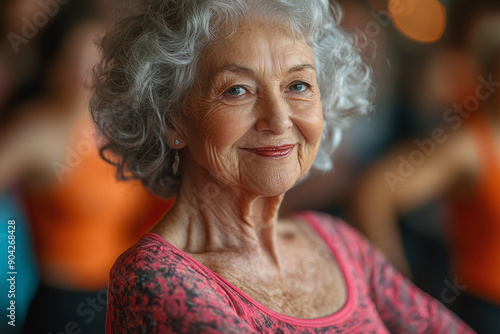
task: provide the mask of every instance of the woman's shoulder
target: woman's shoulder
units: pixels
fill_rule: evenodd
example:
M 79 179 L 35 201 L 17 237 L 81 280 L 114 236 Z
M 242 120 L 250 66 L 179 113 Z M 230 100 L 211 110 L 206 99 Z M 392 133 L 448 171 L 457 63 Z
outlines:
M 295 212 L 291 217 L 297 218 L 308 223 L 313 229 L 325 242 L 330 248 L 335 249 L 351 258 L 353 257 L 360 260 L 371 253 L 372 248 L 368 240 L 357 229 L 340 218 L 331 215 L 325 212 L 311 211 Z
M 325 236 L 330 239 L 335 238 L 343 239 L 348 238 L 349 240 L 354 239 L 364 238 L 353 226 L 347 223 L 341 218 L 330 215 L 329 213 L 316 211 L 304 211 L 300 212 L 292 213 L 291 217 L 300 219 L 306 222 L 314 228 L 321 236 Z
M 160 236 L 152 233 L 147 233 L 134 245 L 119 256 L 112 267 L 110 273 L 110 286 L 117 286 L 125 284 L 129 285 L 143 284 L 149 282 L 158 282 L 159 280 L 171 283 L 177 280 L 183 280 L 187 277 L 199 280 L 204 279 L 208 280 L 207 276 L 179 251 Z M 168 288 L 168 284 L 162 284 L 163 287 Z
M 115 300 L 131 300 L 138 295 L 147 295 L 152 300 L 163 300 L 167 295 L 171 301 L 176 296 L 181 299 L 188 295 L 203 295 L 212 301 L 215 294 L 220 294 L 220 289 L 208 273 L 160 236 L 149 232 L 135 244 L 119 256 L 110 271 L 109 292 Z
M 232 311 L 231 302 L 222 289 L 209 276 L 166 241 L 158 235 L 149 233 L 121 255 L 117 259 L 110 272 L 110 282 L 108 288 L 108 299 L 107 316 L 108 332 L 139 332 L 158 333 L 172 332 L 192 333 L 199 332 L 197 326 L 207 319 L 212 321 L 211 326 L 216 323 L 210 310 L 219 309 L 227 313 Z M 223 328 L 223 323 L 216 324 Z
M 171 248 L 166 243 L 162 243 L 160 239 L 161 237 L 151 233 L 147 233 L 132 246 L 120 255 L 115 262 L 113 268 L 127 267 L 128 269 L 133 270 L 139 268 L 147 268 L 154 270 L 159 266 L 167 264 L 168 265 L 176 265 L 182 262 L 182 258 L 173 252 Z

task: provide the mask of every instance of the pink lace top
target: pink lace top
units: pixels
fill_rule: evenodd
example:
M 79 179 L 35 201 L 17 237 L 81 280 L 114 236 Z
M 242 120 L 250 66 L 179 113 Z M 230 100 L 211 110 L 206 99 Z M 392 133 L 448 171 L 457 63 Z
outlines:
M 327 245 L 340 267 L 347 287 L 347 300 L 338 312 L 321 318 L 303 319 L 282 315 L 262 305 L 219 275 L 203 265 L 156 234 L 148 233 L 136 244 L 119 257 L 111 270 L 109 287 L 106 332 L 113 333 L 357 333 L 474 333 L 470 328 L 440 303 L 421 291 L 389 265 L 380 252 L 375 249 L 358 233 L 346 224 L 327 215 L 313 212 L 297 214 L 310 224 Z

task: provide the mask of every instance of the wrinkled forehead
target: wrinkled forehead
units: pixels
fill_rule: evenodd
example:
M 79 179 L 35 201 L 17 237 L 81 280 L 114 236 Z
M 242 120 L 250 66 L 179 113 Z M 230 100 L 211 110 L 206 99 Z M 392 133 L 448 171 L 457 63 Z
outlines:
M 202 52 L 198 68 L 202 71 L 215 71 L 235 65 L 251 69 L 270 68 L 278 66 L 286 68 L 308 63 L 314 66 L 314 58 L 312 50 L 307 40 L 301 36 L 294 33 L 288 24 L 280 20 L 268 20 L 260 18 L 248 18 L 241 21 L 228 33 L 207 46 Z

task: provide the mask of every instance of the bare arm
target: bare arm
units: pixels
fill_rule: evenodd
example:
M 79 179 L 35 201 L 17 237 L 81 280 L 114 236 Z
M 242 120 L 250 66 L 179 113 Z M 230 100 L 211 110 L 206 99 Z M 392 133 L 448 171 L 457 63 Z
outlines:
M 410 276 L 410 270 L 405 258 L 401 239 L 397 224 L 397 218 L 399 214 L 415 209 L 430 199 L 454 186 L 467 174 L 473 174 L 478 168 L 478 159 L 471 140 L 464 131 L 440 136 L 440 143 L 428 137 L 426 152 L 414 142 L 407 143 L 385 157 L 363 175 L 355 191 L 350 212 L 353 224 L 361 230 L 388 258 L 403 274 Z M 432 150 L 431 139 L 435 146 Z
M 0 193 L 4 191 L 11 185 L 21 180 L 27 175 L 38 170 L 43 166 L 50 166 L 50 160 L 56 157 L 60 151 L 60 144 L 57 139 L 57 124 L 42 115 L 35 116 L 31 115 L 25 114 L 20 118 L 7 125 L 0 128 Z

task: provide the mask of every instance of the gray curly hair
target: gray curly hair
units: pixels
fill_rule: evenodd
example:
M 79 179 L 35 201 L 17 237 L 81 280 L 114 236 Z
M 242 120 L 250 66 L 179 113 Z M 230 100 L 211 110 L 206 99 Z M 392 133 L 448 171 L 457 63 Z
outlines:
M 370 67 L 364 62 L 353 44 L 353 39 L 340 28 L 341 10 L 337 5 L 326 0 L 146 0 L 125 11 L 117 19 L 113 28 L 101 41 L 102 60 L 95 70 L 94 96 L 91 102 L 91 114 L 103 141 L 100 156 L 117 167 L 117 178 L 122 179 L 139 178 L 144 186 L 157 195 L 164 197 L 175 195 L 180 183 L 179 175 L 174 174 L 172 169 L 175 151 L 167 143 L 167 134 L 171 126 L 171 117 L 182 110 L 183 103 L 193 84 L 196 73 L 196 65 L 206 47 L 234 30 L 241 19 L 251 17 L 265 18 L 289 25 L 293 34 L 309 42 L 314 55 L 323 108 L 324 128 L 320 147 L 312 167 L 323 172 L 332 168 L 332 155 L 341 138 L 341 130 L 355 118 L 372 110 L 373 90 Z

